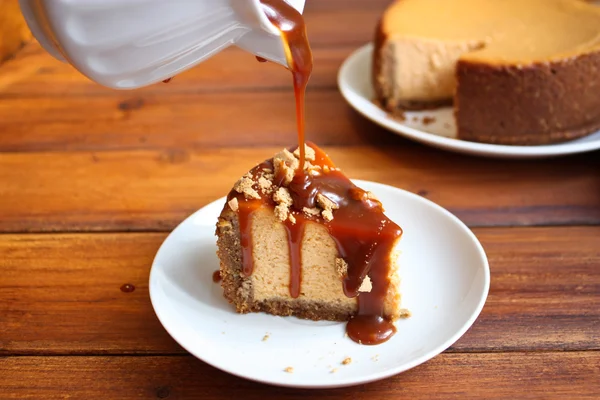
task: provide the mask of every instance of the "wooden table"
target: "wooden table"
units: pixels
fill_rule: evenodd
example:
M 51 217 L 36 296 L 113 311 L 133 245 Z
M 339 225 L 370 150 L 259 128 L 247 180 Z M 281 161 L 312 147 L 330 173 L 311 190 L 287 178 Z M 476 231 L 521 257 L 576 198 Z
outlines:
M 416 192 L 449 209 L 469 225 L 482 242 L 490 261 L 492 276 L 490 295 L 482 314 L 467 334 L 440 356 L 406 373 L 375 383 L 347 389 L 313 391 L 275 388 L 230 376 L 190 356 L 169 337 L 153 313 L 148 297 L 148 273 L 154 254 L 170 230 L 192 212 L 224 194 L 242 173 L 275 151 L 296 141 L 292 88 L 288 72 L 276 66 L 256 63 L 252 56 L 232 48 L 166 84 L 129 92 L 111 91 L 89 82 L 68 66 L 54 60 L 33 43 L 0 68 L 0 398 L 154 399 L 227 398 L 258 399 L 303 398 L 351 399 L 408 398 L 599 398 L 600 388 L 600 152 L 539 161 L 516 161 L 475 158 L 443 152 L 401 139 L 362 119 L 344 102 L 336 88 L 336 71 L 349 52 L 370 39 L 377 19 L 388 0 L 309 0 L 306 17 L 317 63 L 306 102 L 309 138 L 322 145 L 351 177 L 382 182 Z M 135 285 L 133 293 L 120 290 L 123 284 Z

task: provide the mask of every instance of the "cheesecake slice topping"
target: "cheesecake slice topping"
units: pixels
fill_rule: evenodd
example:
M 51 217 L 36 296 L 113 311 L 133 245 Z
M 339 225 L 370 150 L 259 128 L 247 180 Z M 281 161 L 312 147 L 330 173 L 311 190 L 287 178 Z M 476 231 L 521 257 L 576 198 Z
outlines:
M 336 263 L 345 295 L 351 298 L 358 297 L 358 313 L 347 325 L 347 333 L 353 340 L 365 344 L 376 344 L 387 340 L 395 333 L 395 326 L 384 317 L 384 301 L 389 285 L 389 264 L 394 244 L 402 234 L 401 228 L 385 216 L 381 202 L 371 193 L 357 187 L 334 165 L 325 152 L 310 142 L 305 148 L 306 159 L 303 168 L 299 167 L 299 151 L 284 150 L 268 160 L 258 165 L 235 184 L 227 199 L 230 208 L 238 214 L 242 247 L 243 275 L 250 276 L 253 270 L 251 218 L 254 211 L 263 207 L 272 207 L 276 216 L 286 226 L 290 259 L 290 272 L 289 293 L 292 298 L 298 298 L 301 292 L 301 243 L 306 222 L 316 222 L 325 226 L 337 245 L 339 257 Z

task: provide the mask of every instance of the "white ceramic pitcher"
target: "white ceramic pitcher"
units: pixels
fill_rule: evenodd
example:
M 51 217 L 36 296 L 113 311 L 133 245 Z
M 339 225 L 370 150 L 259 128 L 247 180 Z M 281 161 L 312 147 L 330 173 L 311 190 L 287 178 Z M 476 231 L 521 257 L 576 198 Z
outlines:
M 260 57 L 287 66 L 280 33 L 269 21 L 261 8 L 259 0 L 19 0 L 22 11 L 32 32 L 44 48 L 56 58 L 67 61 L 92 80 L 105 86 L 118 89 L 131 89 L 151 84 L 171 77 L 197 64 L 227 47 L 234 44 Z M 303 11 L 305 0 L 284 0 L 299 11 Z

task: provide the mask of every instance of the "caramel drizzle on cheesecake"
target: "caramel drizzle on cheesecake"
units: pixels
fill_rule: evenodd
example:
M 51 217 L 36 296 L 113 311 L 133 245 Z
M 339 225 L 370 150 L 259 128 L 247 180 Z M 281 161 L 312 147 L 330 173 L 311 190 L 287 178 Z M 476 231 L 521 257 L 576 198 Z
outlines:
M 286 188 L 291 198 L 291 204 L 283 223 L 287 231 L 290 263 L 289 293 L 293 299 L 301 296 L 302 272 L 301 245 L 307 221 L 314 221 L 324 225 L 336 243 L 339 255 L 346 263 L 342 278 L 343 289 L 346 296 L 358 299 L 358 313 L 347 323 L 347 333 L 352 340 L 364 344 L 377 344 L 387 341 L 396 331 L 392 322 L 384 318 L 384 305 L 389 283 L 390 256 L 395 242 L 402 234 L 401 228 L 385 216 L 381 203 L 367 192 L 354 185 L 344 174 L 339 171 L 324 152 L 312 143 L 307 144 L 315 153 L 306 167 L 304 101 L 306 86 L 312 70 L 312 56 L 302 15 L 282 0 L 260 0 L 268 19 L 281 31 L 288 64 L 293 77 L 298 133 L 298 166 L 291 179 L 283 165 L 275 165 L 273 160 L 267 160 L 250 171 L 246 183 L 257 182 L 267 174 L 272 178 L 271 183 L 275 188 Z M 233 189 L 228 196 L 228 203 L 235 199 L 239 221 L 243 268 L 242 273 L 247 277 L 253 273 L 252 239 L 251 224 L 253 211 L 263 207 L 277 207 L 272 190 L 263 191 L 250 188 L 249 195 Z M 369 292 L 358 292 L 367 275 L 373 285 Z M 324 209 L 320 213 L 317 205 Z
M 302 276 L 301 244 L 306 223 L 311 221 L 324 225 L 336 243 L 339 256 L 348 264 L 341 282 L 345 295 L 351 298 L 358 297 L 358 314 L 348 322 L 347 331 L 350 338 L 363 344 L 378 344 L 390 338 L 395 332 L 394 324 L 384 318 L 384 305 L 389 283 L 390 256 L 395 242 L 402 234 L 401 228 L 385 216 L 381 203 L 370 194 L 352 183 L 331 161 L 326 153 L 310 142 L 308 147 L 314 151 L 314 158 L 308 169 L 297 169 L 290 183 L 285 183 L 285 170 L 280 168 L 273 176 L 273 187 L 267 193 L 255 188 L 252 199 L 233 189 L 230 193 L 227 200 L 237 199 L 242 249 L 243 276 L 251 276 L 253 269 L 251 221 L 253 211 L 263 207 L 277 207 L 272 194 L 278 188 L 285 187 L 292 198 L 289 215 L 283 222 L 287 232 L 290 260 L 290 276 L 289 289 L 291 298 L 297 298 L 301 295 Z M 252 169 L 246 178 L 256 183 L 265 174 L 271 174 L 276 169 L 272 158 Z M 323 196 L 334 204 L 333 219 L 326 219 L 321 212 L 307 212 L 307 210 L 319 210 Z M 373 285 L 369 292 L 358 292 L 367 275 Z

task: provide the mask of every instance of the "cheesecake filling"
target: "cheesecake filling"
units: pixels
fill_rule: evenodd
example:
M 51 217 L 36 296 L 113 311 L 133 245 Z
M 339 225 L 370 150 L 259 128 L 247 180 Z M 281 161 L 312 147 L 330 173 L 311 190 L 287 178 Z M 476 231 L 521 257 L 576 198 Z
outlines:
M 332 163 L 327 154 L 310 142 L 305 148 L 306 160 L 303 168 L 299 167 L 299 148 L 294 151 L 284 150 L 271 159 L 261 163 L 238 181 L 228 196 L 229 206 L 238 213 L 242 250 L 243 274 L 247 277 L 253 274 L 252 216 L 254 212 L 265 207 L 272 208 L 276 217 L 285 227 L 287 234 L 290 264 L 289 296 L 294 299 L 300 296 L 302 284 L 302 241 L 306 225 L 312 221 L 325 227 L 336 244 L 338 255 L 336 265 L 344 293 L 349 298 L 357 298 L 358 314 L 348 322 L 347 329 L 348 336 L 355 341 L 364 344 L 376 344 L 384 342 L 395 333 L 395 326 L 384 315 L 385 298 L 388 291 L 391 260 L 394 245 L 402 234 L 401 228 L 387 217 L 380 201 L 371 193 L 356 186 Z

